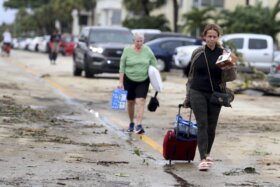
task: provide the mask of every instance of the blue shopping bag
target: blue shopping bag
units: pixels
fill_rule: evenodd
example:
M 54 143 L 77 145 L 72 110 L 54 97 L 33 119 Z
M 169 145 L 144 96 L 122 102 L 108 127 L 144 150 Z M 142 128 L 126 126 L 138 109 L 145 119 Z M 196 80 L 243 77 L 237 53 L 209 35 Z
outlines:
M 114 109 L 120 110 L 124 110 L 126 109 L 126 105 L 127 99 L 126 100 L 127 95 L 127 91 L 122 89 L 115 89 L 114 91 L 113 89 L 112 96 L 112 101 L 111 108 Z
M 179 134 L 189 134 L 195 136 L 197 136 L 197 130 L 198 132 L 197 124 L 185 119 L 180 115 L 178 115 L 180 114 L 176 115 L 176 119 L 174 125 L 175 129 L 178 125 L 178 128 Z

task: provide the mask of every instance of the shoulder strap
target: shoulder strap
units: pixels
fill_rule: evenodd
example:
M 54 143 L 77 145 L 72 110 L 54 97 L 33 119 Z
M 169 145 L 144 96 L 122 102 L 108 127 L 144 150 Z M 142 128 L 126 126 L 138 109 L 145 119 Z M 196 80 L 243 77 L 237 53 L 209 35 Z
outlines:
M 213 85 L 210 71 L 207 57 L 206 56 L 205 50 L 204 52 L 205 62 L 207 67 L 209 78 L 212 90 L 214 93 L 214 89 Z
M 193 76 L 194 67 L 194 63 L 201 54 L 203 51 L 204 53 L 204 46 L 202 46 L 194 50 L 194 52 L 192 54 L 191 60 L 189 76 L 187 77 Z

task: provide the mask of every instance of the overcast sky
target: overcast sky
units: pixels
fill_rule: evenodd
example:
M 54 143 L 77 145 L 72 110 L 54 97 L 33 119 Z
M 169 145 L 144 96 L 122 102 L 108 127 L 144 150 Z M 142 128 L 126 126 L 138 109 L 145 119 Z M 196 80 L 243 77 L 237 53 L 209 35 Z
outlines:
M 15 18 L 16 10 L 9 9 L 5 10 L 3 6 L 3 4 L 4 0 L 0 0 L 0 25 L 4 22 L 8 24 L 12 23 L 13 22 Z

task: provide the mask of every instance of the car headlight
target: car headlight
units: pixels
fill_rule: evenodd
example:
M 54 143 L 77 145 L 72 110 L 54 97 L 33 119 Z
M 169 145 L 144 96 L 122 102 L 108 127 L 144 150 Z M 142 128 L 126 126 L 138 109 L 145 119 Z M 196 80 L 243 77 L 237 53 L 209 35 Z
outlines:
M 178 52 L 178 56 L 182 57 L 180 56 L 186 56 L 187 54 L 185 51 L 181 50 L 179 51 Z
M 92 52 L 96 53 L 100 53 L 100 54 L 105 50 L 103 48 L 99 47 L 93 47 L 91 46 L 89 47 Z

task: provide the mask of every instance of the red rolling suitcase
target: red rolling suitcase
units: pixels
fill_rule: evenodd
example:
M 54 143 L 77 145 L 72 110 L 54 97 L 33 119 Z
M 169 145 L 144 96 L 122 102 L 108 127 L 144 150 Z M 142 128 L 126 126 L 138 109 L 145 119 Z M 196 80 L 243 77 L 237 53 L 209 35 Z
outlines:
M 185 160 L 189 162 L 194 159 L 197 145 L 197 139 L 196 135 L 192 135 L 190 132 L 190 128 L 188 128 L 189 130 L 185 133 L 179 133 L 179 124 L 177 120 L 176 128 L 175 126 L 174 130 L 169 130 L 166 134 L 164 138 L 163 145 L 163 157 L 167 160 L 169 160 L 170 165 L 172 160 Z M 178 115 L 180 115 L 180 109 L 183 105 L 179 104 L 179 110 Z M 191 112 L 190 115 L 191 117 Z

